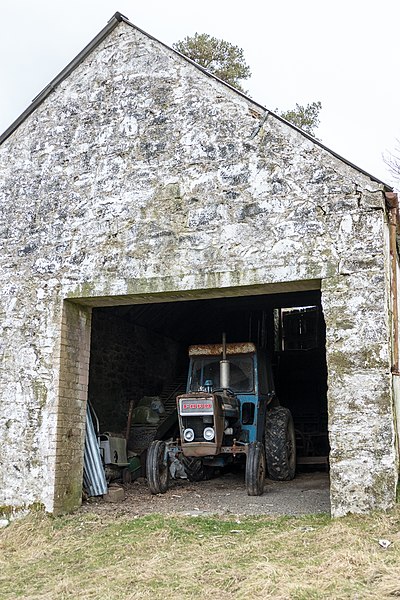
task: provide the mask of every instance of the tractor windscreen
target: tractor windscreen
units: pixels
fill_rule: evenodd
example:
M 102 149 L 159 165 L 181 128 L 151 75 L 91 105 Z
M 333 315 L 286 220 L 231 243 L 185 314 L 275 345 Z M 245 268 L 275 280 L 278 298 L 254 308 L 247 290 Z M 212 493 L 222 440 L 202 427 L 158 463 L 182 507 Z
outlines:
M 193 358 L 190 381 L 190 391 L 210 391 L 221 388 L 220 381 L 220 357 L 216 356 L 211 356 L 207 357 L 199 357 Z M 230 363 L 230 387 L 234 392 L 239 393 L 251 392 L 254 388 L 253 357 L 246 355 L 241 356 L 227 356 Z

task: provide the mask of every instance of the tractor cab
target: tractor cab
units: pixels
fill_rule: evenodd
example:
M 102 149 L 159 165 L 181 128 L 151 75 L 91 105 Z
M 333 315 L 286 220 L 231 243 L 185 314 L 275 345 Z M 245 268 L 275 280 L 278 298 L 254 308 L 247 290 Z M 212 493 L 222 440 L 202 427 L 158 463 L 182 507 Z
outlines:
M 228 403 L 236 403 L 239 412 L 238 419 L 240 426 L 237 441 L 246 443 L 258 441 L 262 441 L 263 427 L 256 425 L 264 418 L 267 405 L 274 401 L 275 395 L 272 373 L 264 352 L 260 351 L 254 343 L 228 343 L 225 350 L 226 354 L 225 361 L 220 361 L 224 350 L 221 344 L 209 345 L 198 345 L 189 347 L 189 368 L 186 395 L 194 392 L 203 393 L 221 392 L 225 389 Z M 221 372 L 223 377 L 223 368 L 228 370 L 228 381 L 221 381 Z

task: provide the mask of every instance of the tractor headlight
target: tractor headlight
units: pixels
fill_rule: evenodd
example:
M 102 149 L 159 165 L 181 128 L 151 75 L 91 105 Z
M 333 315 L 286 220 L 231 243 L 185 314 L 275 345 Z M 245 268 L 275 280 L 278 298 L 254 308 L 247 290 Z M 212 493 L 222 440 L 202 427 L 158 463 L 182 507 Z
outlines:
M 211 441 L 213 440 L 215 436 L 215 432 L 213 428 L 214 427 L 206 427 L 203 432 L 204 439 L 207 441 Z
M 191 442 L 194 440 L 195 434 L 193 429 L 189 428 L 188 428 L 184 430 L 183 436 L 185 441 L 187 442 Z

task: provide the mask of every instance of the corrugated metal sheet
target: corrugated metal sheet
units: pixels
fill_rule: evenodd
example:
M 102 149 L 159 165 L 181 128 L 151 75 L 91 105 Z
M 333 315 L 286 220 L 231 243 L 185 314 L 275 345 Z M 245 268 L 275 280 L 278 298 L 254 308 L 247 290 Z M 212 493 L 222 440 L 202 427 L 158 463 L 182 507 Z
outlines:
M 91 413 L 90 407 L 88 402 L 86 417 L 86 430 L 84 455 L 83 486 L 89 496 L 99 496 L 107 493 L 107 484 L 103 465 L 101 460 L 100 451 Z

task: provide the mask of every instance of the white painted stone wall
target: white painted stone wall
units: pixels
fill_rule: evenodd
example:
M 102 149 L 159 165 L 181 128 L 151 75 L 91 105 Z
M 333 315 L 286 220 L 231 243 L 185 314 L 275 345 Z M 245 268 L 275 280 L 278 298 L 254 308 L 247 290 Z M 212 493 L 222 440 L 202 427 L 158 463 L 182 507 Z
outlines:
M 396 429 L 396 438 L 398 453 L 398 464 L 400 468 L 400 455 L 399 451 L 400 447 L 400 375 L 395 375 L 393 378 L 393 384 L 394 406 Z M 397 285 L 398 315 L 400 315 L 400 267 L 398 259 L 396 262 L 397 272 Z M 400 323 L 398 323 L 398 330 L 400 335 Z
M 261 108 L 200 71 L 184 59 L 129 25 L 121 23 L 0 147 L 0 277 L 2 293 L 0 299 L 0 438 L 2 442 L 0 466 L 0 505 L 17 507 L 39 502 L 52 511 L 56 495 L 55 464 L 63 454 L 62 436 L 56 434 L 59 388 L 62 305 L 63 299 L 192 292 L 244 286 L 322 280 L 322 296 L 327 329 L 327 342 L 333 515 L 388 507 L 394 503 L 397 472 L 390 365 L 390 342 L 388 268 L 384 238 L 385 227 L 383 187 L 270 114 L 264 122 Z

